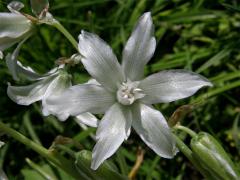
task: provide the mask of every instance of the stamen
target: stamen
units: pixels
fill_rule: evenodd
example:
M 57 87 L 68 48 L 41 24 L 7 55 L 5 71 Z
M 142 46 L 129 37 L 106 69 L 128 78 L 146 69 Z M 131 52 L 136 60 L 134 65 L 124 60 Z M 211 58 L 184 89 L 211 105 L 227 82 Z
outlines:
M 124 105 L 129 105 L 135 102 L 136 100 L 141 98 L 145 96 L 142 89 L 138 88 L 139 82 L 128 82 L 130 81 L 122 83 L 122 84 L 119 88 L 117 92 L 117 96 L 118 102 L 119 102 Z

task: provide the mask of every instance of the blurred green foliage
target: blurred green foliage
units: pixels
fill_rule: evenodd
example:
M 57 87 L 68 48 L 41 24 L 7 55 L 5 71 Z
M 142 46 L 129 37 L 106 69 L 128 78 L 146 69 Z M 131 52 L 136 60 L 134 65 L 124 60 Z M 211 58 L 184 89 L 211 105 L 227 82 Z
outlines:
M 188 69 L 202 74 L 213 82 L 215 87 L 201 90 L 193 97 L 168 104 L 160 104 L 156 106 L 168 119 L 179 106 L 190 103 L 195 103 L 194 109 L 180 122 L 195 131 L 207 131 L 222 142 L 224 148 L 231 156 L 232 160 L 240 165 L 240 135 L 239 126 L 240 100 L 240 2 L 236 0 L 113 0 L 52 0 L 50 4 L 50 11 L 73 35 L 76 39 L 82 29 L 96 33 L 113 47 L 114 51 L 120 59 L 123 47 L 138 17 L 146 11 L 151 11 L 153 18 L 158 45 L 153 58 L 145 70 L 146 75 L 165 69 Z M 28 107 L 20 106 L 14 103 L 8 98 L 6 93 L 7 83 L 16 84 L 25 84 L 29 82 L 14 82 L 7 69 L 4 61 L 0 61 L 0 120 L 46 147 L 50 147 L 56 136 L 60 135 L 72 138 L 80 144 L 75 150 L 85 149 L 91 150 L 94 144 L 90 135 L 96 131 L 92 129 L 84 131 L 71 119 L 65 122 L 60 122 L 54 117 L 42 117 L 41 112 L 41 106 L 37 103 Z M 119 168 L 119 172 L 126 175 L 131 169 L 135 162 L 139 145 L 146 150 L 143 163 L 137 174 L 137 179 L 142 180 L 179 179 L 202 179 L 201 176 L 181 153 L 171 160 L 160 158 L 143 143 L 133 131 L 128 141 L 124 143 L 117 153 L 111 159 Z M 55 60 L 61 57 L 69 57 L 76 52 L 69 42 L 55 28 L 44 25 L 36 29 L 36 34 L 25 43 L 21 51 L 19 59 L 22 63 L 30 66 L 40 73 L 46 72 L 54 66 Z M 0 137 L 6 144 L 0 152 L 0 165 L 11 179 L 42 179 L 39 173 L 24 160 L 29 158 L 38 165 L 54 173 L 57 179 L 65 179 L 61 172 L 31 150 L 7 136 Z M 80 64 L 70 69 L 75 84 L 87 81 L 89 76 Z M 24 12 L 31 14 L 30 1 L 24 0 L 25 5 Z M 0 11 L 7 11 L 6 7 L 9 1 L 3 0 L 0 4 Z

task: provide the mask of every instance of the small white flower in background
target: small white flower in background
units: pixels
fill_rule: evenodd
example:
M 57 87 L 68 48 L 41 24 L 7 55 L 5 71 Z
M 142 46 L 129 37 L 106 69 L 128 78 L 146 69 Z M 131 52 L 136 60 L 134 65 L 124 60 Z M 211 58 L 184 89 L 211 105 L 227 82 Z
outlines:
M 40 79 L 36 79 L 36 82 L 33 83 L 29 85 L 23 86 L 15 86 L 9 85 L 7 91 L 8 96 L 15 102 L 18 104 L 23 105 L 29 105 L 37 101 L 43 100 L 42 101 L 44 105 L 46 99 L 50 96 L 56 96 L 63 92 L 65 89 L 71 86 L 71 82 L 68 74 L 60 67 L 61 68 L 56 68 L 51 71 L 48 76 L 43 75 Z M 28 74 L 34 73 L 30 70 L 29 69 Z M 47 113 L 47 109 L 43 109 L 44 113 Z M 28 79 L 33 79 L 32 76 L 29 76 Z M 27 68 L 22 69 L 27 71 Z M 40 75 L 36 73 L 36 76 Z
M 124 140 L 128 138 L 132 126 L 146 144 L 160 156 L 167 158 L 171 158 L 176 154 L 177 150 L 174 139 L 172 136 L 171 131 L 163 115 L 158 111 L 154 109 L 151 105 L 157 103 L 170 102 L 191 96 L 203 86 L 213 86 L 207 79 L 195 73 L 184 70 L 168 70 L 157 73 L 144 78 L 144 67 L 153 55 L 156 47 L 156 41 L 154 35 L 154 27 L 152 21 L 151 14 L 147 11 L 140 19 L 125 46 L 122 57 L 122 66 L 118 63 L 117 59 L 112 50 L 107 44 L 96 35 L 83 31 L 79 36 L 79 51 L 82 56 L 82 62 L 88 72 L 100 84 L 85 84 L 73 86 L 68 89 L 60 96 L 47 99 L 48 107 L 53 114 L 57 115 L 61 112 L 61 117 L 76 116 L 84 112 L 99 113 L 106 113 L 99 123 L 96 135 L 97 142 L 93 150 L 92 169 L 97 169 L 102 162 L 113 154 L 117 150 Z
M 71 86 L 71 78 L 69 74 L 63 70 L 64 66 L 65 65 L 61 65 L 57 68 L 52 69 L 52 70 L 45 74 L 41 75 L 35 72 L 32 68 L 23 66 L 17 58 L 21 47 L 25 40 L 22 40 L 12 54 L 9 53 L 6 57 L 6 63 L 10 72 L 15 80 L 19 80 L 21 76 L 31 81 L 37 81 L 30 85 L 24 86 L 13 86 L 9 85 L 7 91 L 8 96 L 16 103 L 22 105 L 29 105 L 37 101 L 42 101 L 42 107 L 43 107 L 42 111 L 45 116 L 49 115 L 50 113 L 48 110 L 48 105 L 45 100 L 49 97 L 53 97 L 58 96 L 64 91 Z M 77 116 L 75 120 L 78 124 L 82 123 L 92 127 L 96 127 L 98 122 L 97 118 L 90 113 L 86 112 Z M 74 61 L 79 61 L 79 55 L 76 54 L 71 57 Z M 87 83 L 97 84 L 93 80 Z M 65 118 L 58 118 L 61 120 L 65 120 Z
M 25 6 L 21 3 L 16 1 L 12 1 L 8 6 L 9 11 L 10 9 L 10 13 L 5 13 L 7 12 L 0 13 L 0 58 L 3 58 L 3 51 L 11 46 L 25 38 L 29 37 L 31 34 L 32 26 L 32 22 L 18 11 L 24 7 Z
M 8 96 L 16 103 L 22 105 L 29 105 L 37 101 L 42 100 L 43 105 L 46 99 L 50 96 L 56 96 L 63 92 L 63 91 L 71 86 L 71 79 L 69 75 L 63 70 L 64 65 L 62 65 L 49 71 L 48 73 L 41 75 L 35 72 L 32 68 L 23 66 L 17 58 L 18 58 L 19 51 L 24 41 L 22 41 L 17 47 L 13 53 L 6 56 L 6 63 L 10 72 L 15 80 L 19 80 L 21 76 L 31 81 L 35 82 L 31 84 L 26 86 L 13 86 L 9 85 L 7 91 Z M 47 114 L 47 108 L 42 110 Z

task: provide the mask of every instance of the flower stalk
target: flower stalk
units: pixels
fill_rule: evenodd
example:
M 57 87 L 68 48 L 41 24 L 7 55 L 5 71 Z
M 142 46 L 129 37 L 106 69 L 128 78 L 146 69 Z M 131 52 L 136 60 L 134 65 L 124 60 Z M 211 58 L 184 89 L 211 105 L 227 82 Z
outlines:
M 53 176 L 40 166 L 37 164 L 36 164 L 28 158 L 25 159 L 29 166 L 35 170 L 42 176 L 46 179 L 55 180 L 57 180 L 55 176 Z
M 54 20 L 50 25 L 54 26 L 54 27 L 62 33 L 69 41 L 78 52 L 78 43 L 74 38 L 68 31 L 60 22 L 55 19 Z
M 208 172 L 203 169 L 198 161 L 194 158 L 193 153 L 189 147 L 180 139 L 177 135 L 173 134 L 174 137 L 176 142 L 177 147 L 187 158 L 194 166 L 204 177 L 208 178 L 209 176 Z
M 173 128 L 180 130 L 181 130 L 190 135 L 192 138 L 197 136 L 197 133 L 196 133 L 190 129 L 184 126 L 181 125 L 177 125 Z

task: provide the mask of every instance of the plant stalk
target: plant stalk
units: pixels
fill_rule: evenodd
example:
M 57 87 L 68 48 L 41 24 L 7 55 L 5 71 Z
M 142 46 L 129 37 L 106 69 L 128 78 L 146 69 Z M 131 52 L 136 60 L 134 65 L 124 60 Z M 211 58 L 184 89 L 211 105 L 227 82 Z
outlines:
M 209 176 L 208 177 L 208 172 L 205 171 L 201 166 L 199 162 L 197 162 L 197 160 L 193 157 L 191 149 L 177 136 L 174 134 L 173 133 L 174 138 L 175 138 L 178 149 L 183 153 L 194 166 L 204 177 L 208 178 Z
M 78 44 L 74 37 L 70 34 L 68 30 L 66 30 L 64 26 L 58 21 L 54 19 L 53 23 L 50 24 L 53 26 L 61 32 L 69 41 L 74 47 L 78 52 Z
M 184 126 L 180 125 L 177 125 L 173 128 L 176 129 L 181 130 L 188 134 L 193 138 L 194 137 L 198 135 L 195 133 L 195 132 L 188 128 Z

